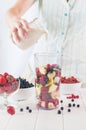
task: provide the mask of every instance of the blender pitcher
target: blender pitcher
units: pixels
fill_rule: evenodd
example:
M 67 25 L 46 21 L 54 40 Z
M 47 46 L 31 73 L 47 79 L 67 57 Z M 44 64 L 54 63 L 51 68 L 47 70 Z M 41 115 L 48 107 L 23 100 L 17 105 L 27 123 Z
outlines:
M 37 53 L 34 55 L 35 65 L 35 82 L 36 92 L 37 102 L 37 106 L 44 109 L 52 109 L 56 108 L 59 104 L 59 89 L 60 85 L 61 73 L 61 60 L 60 56 L 56 53 Z

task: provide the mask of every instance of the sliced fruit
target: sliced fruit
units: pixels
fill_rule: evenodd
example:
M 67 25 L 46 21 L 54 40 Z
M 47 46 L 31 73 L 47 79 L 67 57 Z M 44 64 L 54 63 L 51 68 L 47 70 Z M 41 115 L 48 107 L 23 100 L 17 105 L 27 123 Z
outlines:
M 50 79 L 45 86 L 48 87 L 52 86 L 53 84 L 53 79 Z
M 51 102 L 48 103 L 48 108 L 51 109 L 55 108 L 54 104 Z
M 40 73 L 45 75 L 46 73 L 46 68 L 43 66 L 39 67 L 39 69 Z
M 11 82 L 15 81 L 15 79 L 12 75 L 8 75 L 7 74 L 6 79 L 8 83 L 13 83 Z
M 57 84 L 60 82 L 60 77 L 55 77 L 54 79 L 54 83 Z
M 36 96 L 39 96 L 41 92 L 41 89 L 36 87 Z
M 49 91 L 47 92 L 51 93 L 56 90 L 58 86 L 54 84 L 53 85 L 49 87 Z
M 55 77 L 56 73 L 54 70 L 52 73 L 50 71 L 47 75 L 49 79 L 53 79 Z

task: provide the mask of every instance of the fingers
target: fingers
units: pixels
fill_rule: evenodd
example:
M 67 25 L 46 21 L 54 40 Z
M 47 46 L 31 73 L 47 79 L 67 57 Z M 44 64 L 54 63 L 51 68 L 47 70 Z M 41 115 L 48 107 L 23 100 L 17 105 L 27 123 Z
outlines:
M 24 30 L 28 32 L 30 30 L 29 25 L 29 23 L 25 20 L 22 19 L 20 20 L 23 26 L 23 28 L 26 29 Z
M 16 28 L 11 34 L 11 41 L 12 39 L 13 43 L 15 43 L 15 44 L 20 42 L 21 40 L 21 39 L 18 34 L 18 30 Z
M 11 33 L 11 39 L 13 42 L 14 43 L 20 42 L 21 40 L 28 37 L 28 33 L 30 30 L 28 22 L 22 19 L 21 19 L 15 23 L 15 27 L 13 29 Z

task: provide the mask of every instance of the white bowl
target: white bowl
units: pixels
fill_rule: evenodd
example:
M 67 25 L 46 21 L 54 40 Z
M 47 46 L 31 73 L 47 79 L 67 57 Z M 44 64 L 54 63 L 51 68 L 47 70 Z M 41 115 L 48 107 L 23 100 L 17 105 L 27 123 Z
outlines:
M 16 93 L 14 94 L 16 95 L 12 95 L 10 98 L 15 101 L 24 101 L 29 99 L 34 98 L 35 94 L 35 87 L 30 87 L 32 88 L 28 88 L 18 89 L 20 90 Z
M 65 84 L 67 83 L 61 83 L 60 88 L 60 93 L 63 94 L 74 94 L 78 92 L 81 86 L 81 82 L 77 83 L 73 83 L 67 84 L 69 83 Z

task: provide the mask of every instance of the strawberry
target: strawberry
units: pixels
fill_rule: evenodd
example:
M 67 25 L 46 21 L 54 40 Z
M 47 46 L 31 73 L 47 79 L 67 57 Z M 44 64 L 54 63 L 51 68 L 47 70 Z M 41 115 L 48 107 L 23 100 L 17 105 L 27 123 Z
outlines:
M 12 106 L 8 106 L 7 108 L 7 112 L 11 115 L 15 114 L 15 108 Z
M 4 85 L 4 89 L 7 94 L 11 94 L 13 92 L 12 89 L 12 85 L 10 83 L 6 83 L 8 84 Z
M 6 78 L 7 75 L 10 75 L 6 72 L 2 75 Z
M 2 85 L 6 84 L 6 79 L 1 73 L 0 75 L 0 85 Z

